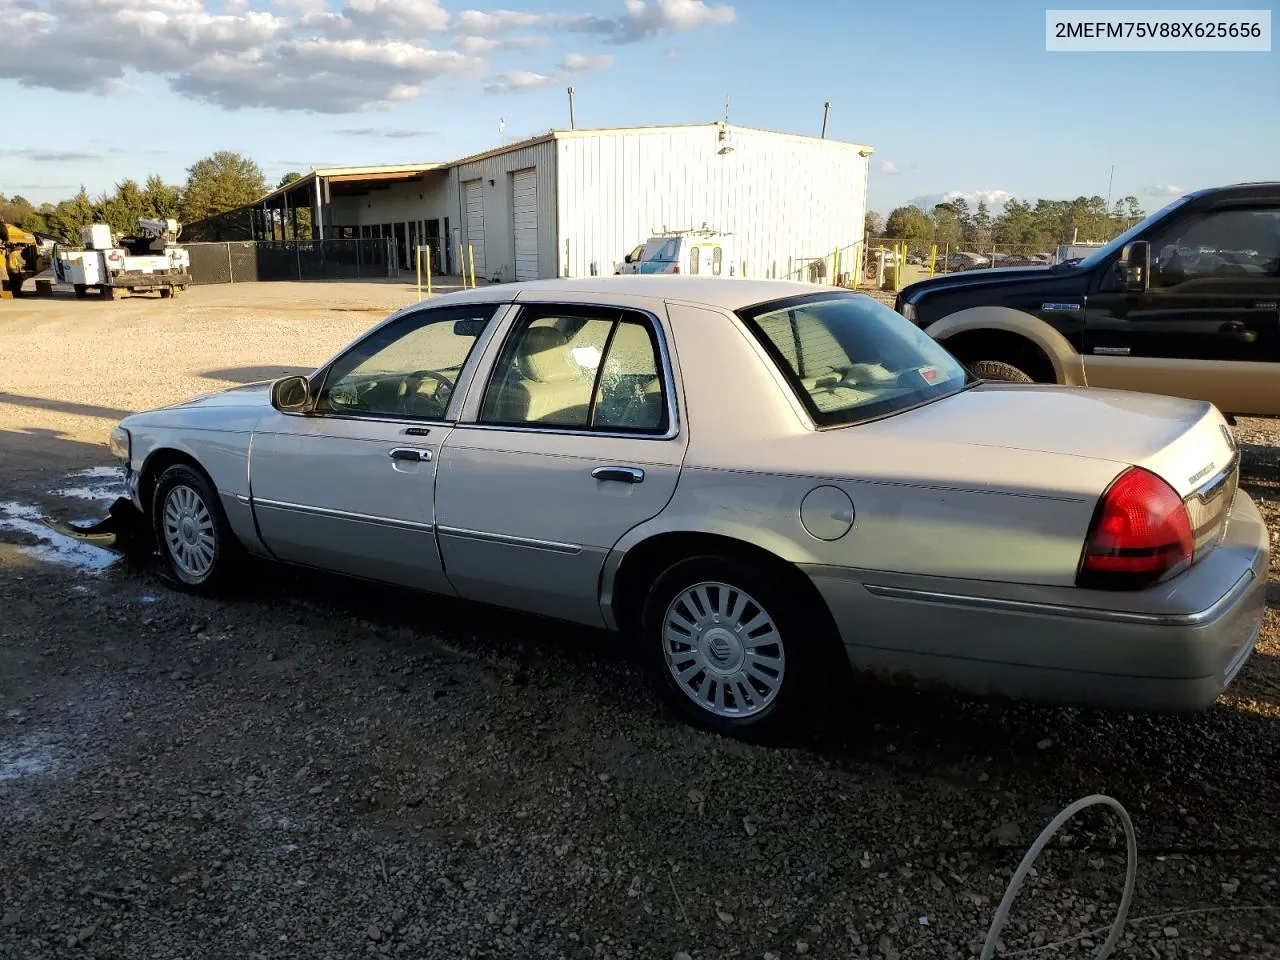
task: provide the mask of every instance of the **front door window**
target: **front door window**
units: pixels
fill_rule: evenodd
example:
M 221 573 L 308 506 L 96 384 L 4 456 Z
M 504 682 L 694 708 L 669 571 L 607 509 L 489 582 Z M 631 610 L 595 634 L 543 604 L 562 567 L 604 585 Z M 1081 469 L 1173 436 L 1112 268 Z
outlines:
M 318 394 L 316 412 L 356 416 L 445 420 L 460 372 L 496 309 L 492 304 L 419 311 L 408 314 L 374 331 L 333 363 Z

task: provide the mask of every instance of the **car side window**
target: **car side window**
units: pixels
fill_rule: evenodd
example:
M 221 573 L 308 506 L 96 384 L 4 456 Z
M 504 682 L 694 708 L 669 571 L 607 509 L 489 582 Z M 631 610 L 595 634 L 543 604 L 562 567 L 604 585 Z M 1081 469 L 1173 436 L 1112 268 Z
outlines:
M 320 413 L 416 419 L 444 419 L 463 366 L 497 309 L 493 304 L 415 311 L 373 332 L 332 363 L 317 397 L 316 411 Z
M 1211 279 L 1280 279 L 1280 208 L 1235 208 L 1208 212 L 1203 216 L 1180 222 L 1151 241 L 1151 286 L 1157 288 L 1173 287 L 1192 280 Z
M 611 432 L 665 433 L 669 418 L 656 331 L 649 319 L 638 314 L 604 308 L 580 310 L 533 308 L 525 311 L 518 320 L 496 364 L 482 402 L 480 422 L 497 425 L 553 427 Z

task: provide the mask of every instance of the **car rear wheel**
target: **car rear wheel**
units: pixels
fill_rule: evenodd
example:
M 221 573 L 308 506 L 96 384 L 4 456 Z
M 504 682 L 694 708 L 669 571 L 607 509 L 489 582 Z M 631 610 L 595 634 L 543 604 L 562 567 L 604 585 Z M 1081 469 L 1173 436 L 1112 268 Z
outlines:
M 1022 383 L 1035 383 L 1034 379 L 1025 372 L 1012 364 L 1001 361 L 987 360 L 980 360 L 968 365 L 973 374 L 981 379 Z
M 747 739 L 761 739 L 778 733 L 794 724 L 805 693 L 819 674 L 817 663 L 823 638 L 784 581 L 730 557 L 713 555 L 690 558 L 676 563 L 660 575 L 648 593 L 641 616 L 641 635 L 647 661 L 662 694 L 681 716 L 696 726 Z
M 166 469 L 158 479 L 154 492 L 152 514 L 156 540 L 165 570 L 178 585 L 195 592 L 213 594 L 221 592 L 230 584 L 238 556 L 238 545 L 219 503 L 213 486 L 203 474 L 187 464 L 177 464 Z

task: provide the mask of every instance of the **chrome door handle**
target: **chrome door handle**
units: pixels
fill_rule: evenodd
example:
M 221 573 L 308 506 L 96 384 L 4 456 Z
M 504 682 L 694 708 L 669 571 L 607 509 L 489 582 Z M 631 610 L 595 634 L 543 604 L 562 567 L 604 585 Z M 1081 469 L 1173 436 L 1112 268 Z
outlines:
M 429 462 L 432 458 L 432 454 L 430 450 L 425 449 L 400 447 L 391 449 L 388 455 L 394 460 L 420 462 Z
M 642 482 L 645 476 L 644 471 L 640 468 L 624 466 L 601 466 L 592 470 L 593 478 L 602 481 L 612 481 L 636 484 Z

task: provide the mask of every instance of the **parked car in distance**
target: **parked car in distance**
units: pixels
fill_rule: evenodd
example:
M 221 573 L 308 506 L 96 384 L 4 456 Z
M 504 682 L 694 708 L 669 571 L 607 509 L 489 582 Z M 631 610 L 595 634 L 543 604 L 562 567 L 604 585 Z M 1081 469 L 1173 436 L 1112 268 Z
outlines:
M 677 274 L 719 276 L 736 276 L 736 265 L 731 258 L 731 242 L 728 236 L 708 231 L 656 235 L 625 255 L 623 262 L 615 267 L 615 274 Z
M 1280 415 L 1280 181 L 1206 189 L 1181 197 L 1086 256 L 1054 265 L 933 277 L 903 287 L 894 306 L 983 378 L 1138 390 L 1210 401 L 1229 415 Z
M 1253 501 L 1237 488 L 1238 456 L 1223 418 L 1209 403 L 1140 394 L 980 382 L 921 330 L 867 296 L 821 286 L 745 279 L 614 277 L 504 284 L 452 294 L 399 310 L 310 375 L 238 387 L 125 418 L 110 435 L 136 509 L 152 526 L 163 566 L 177 585 L 215 593 L 249 554 L 620 631 L 641 649 L 667 699 L 690 721 L 725 733 L 756 737 L 787 722 L 839 668 L 987 694 L 1153 710 L 1197 709 L 1213 702 L 1250 655 L 1264 612 L 1270 539 Z

